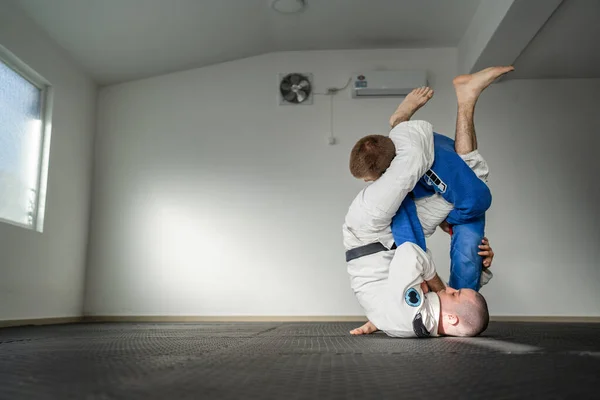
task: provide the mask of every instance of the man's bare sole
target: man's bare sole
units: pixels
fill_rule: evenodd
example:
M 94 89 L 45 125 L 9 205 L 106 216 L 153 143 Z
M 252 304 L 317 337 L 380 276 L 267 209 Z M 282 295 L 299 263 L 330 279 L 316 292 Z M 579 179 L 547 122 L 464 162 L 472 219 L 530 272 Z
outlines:
M 422 107 L 433 97 L 434 91 L 428 87 L 423 87 L 415 89 L 408 94 L 399 106 L 390 119 L 390 125 L 394 126 L 402 122 L 408 121 L 414 114 L 417 111 Z
M 454 78 L 453 82 L 456 92 L 457 98 L 459 105 L 464 104 L 469 104 L 474 105 L 483 90 L 501 76 L 514 70 L 514 67 L 510 66 L 500 66 L 498 67 L 490 67 L 473 74 L 461 75 Z
M 370 334 L 376 332 L 378 329 L 369 321 L 362 326 L 351 331 L 350 330 L 350 334 L 355 335 L 361 335 Z

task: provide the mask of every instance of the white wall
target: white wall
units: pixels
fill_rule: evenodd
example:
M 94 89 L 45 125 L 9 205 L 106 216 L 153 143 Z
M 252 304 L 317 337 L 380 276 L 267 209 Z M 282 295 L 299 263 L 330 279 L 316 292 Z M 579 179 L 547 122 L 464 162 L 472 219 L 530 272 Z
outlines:
M 462 74 L 466 73 L 470 73 L 473 67 L 477 62 L 515 1 L 516 0 L 482 0 L 469 24 L 465 33 L 458 46 L 458 72 Z
M 328 86 L 344 86 L 353 71 L 377 68 L 424 68 L 431 71 L 432 84 L 440 90 L 427 115 L 448 131 L 452 127 L 454 107 L 446 107 L 453 95 L 448 84 L 456 67 L 455 49 L 434 50 L 297 52 L 272 54 L 106 88 L 99 95 L 97 159 L 86 309 L 88 314 L 237 315 L 361 315 L 350 288 L 341 240 L 341 227 L 348 205 L 363 185 L 348 173 L 348 154 L 355 141 L 366 133 L 385 132 L 389 116 L 396 107 L 397 99 L 357 101 L 345 91 L 334 98 L 334 130 L 339 144 L 330 147 L 326 140 L 329 130 L 329 98 L 318 96 L 312 106 L 277 106 L 277 73 L 298 71 L 313 72 L 317 91 L 324 92 Z
M 0 320 L 79 316 L 82 314 L 90 195 L 91 162 L 95 114 L 96 87 L 39 28 L 20 11 L 4 0 L 0 14 L 0 43 L 50 82 L 54 88 L 54 108 L 47 197 L 44 230 L 43 234 L 6 224 L 0 223 Z
M 379 68 L 427 68 L 436 93 L 433 101 L 416 116 L 431 121 L 439 132 L 453 135 L 456 107 L 451 82 L 457 66 L 456 49 L 431 49 L 427 50 L 299 52 L 272 54 L 106 88 L 100 92 L 91 240 L 85 312 L 92 315 L 358 315 L 362 313 L 349 288 L 341 238 L 341 227 L 348 205 L 363 185 L 348 173 L 348 154 L 355 141 L 367 133 L 386 133 L 388 118 L 398 99 L 351 100 L 346 92 L 334 98 L 334 132 L 339 144 L 328 147 L 329 99 L 319 95 L 312 106 L 276 106 L 276 76 L 277 72 L 312 71 L 317 91 L 345 84 L 351 72 Z M 590 252 L 599 238 L 591 207 L 598 199 L 598 188 L 588 183 L 599 162 L 589 160 L 595 149 L 591 144 L 593 128 L 600 122 L 591 105 L 598 82 L 514 82 L 496 85 L 481 99 L 476 120 L 482 150 L 490 162 L 494 205 L 489 214 L 489 235 L 497 255 L 495 280 L 484 290 L 494 314 L 535 315 L 599 315 L 600 298 L 594 286 L 600 276 Z M 431 242 L 441 276 L 448 277 L 448 238 L 438 233 Z M 560 188 L 577 189 L 583 199 L 577 204 L 569 203 Z
M 511 80 L 492 87 L 483 97 L 477 109 L 476 124 L 480 147 L 491 167 L 490 185 L 494 198 L 489 215 L 488 233 L 497 257 L 495 264 L 496 278 L 484 291 L 493 312 L 498 315 L 553 315 L 600 316 L 600 269 L 598 265 L 597 248 L 600 241 L 600 215 L 597 208 L 600 203 L 600 188 L 596 183 L 600 168 L 598 127 L 600 123 L 597 94 L 600 89 L 600 80 L 573 79 L 569 80 Z

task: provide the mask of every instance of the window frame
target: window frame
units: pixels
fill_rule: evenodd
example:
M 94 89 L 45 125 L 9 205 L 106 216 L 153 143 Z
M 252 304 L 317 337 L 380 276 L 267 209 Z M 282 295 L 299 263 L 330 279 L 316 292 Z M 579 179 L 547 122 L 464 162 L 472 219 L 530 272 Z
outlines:
M 40 90 L 41 141 L 38 168 L 38 177 L 36 197 L 36 205 L 33 216 L 33 221 L 31 225 L 25 224 L 0 217 L 0 222 L 24 228 L 42 233 L 44 228 L 48 174 L 49 165 L 53 107 L 53 98 L 54 90 L 50 82 L 43 77 L 10 51 L 0 44 L 0 60 L 15 72 Z

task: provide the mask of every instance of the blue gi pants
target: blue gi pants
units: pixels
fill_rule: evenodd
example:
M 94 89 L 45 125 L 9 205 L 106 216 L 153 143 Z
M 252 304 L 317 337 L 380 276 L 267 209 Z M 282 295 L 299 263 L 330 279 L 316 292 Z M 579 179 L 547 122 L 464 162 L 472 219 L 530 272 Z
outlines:
M 459 155 L 454 151 L 454 141 L 446 136 L 434 134 L 434 140 L 435 160 L 427 175 L 421 179 L 412 192 L 414 198 L 430 196 L 437 192 L 454 206 L 454 210 L 448 215 L 447 221 L 452 227 L 451 248 L 450 255 L 451 261 L 449 286 L 456 289 L 467 288 L 479 290 L 483 259 L 477 254 L 485 231 L 485 213 L 491 204 L 491 194 L 486 184 L 480 180 Z M 395 242 L 398 246 L 407 241 L 417 244 L 425 250 L 425 240 L 419 223 L 413 198 L 407 197 L 392 220 L 392 231 Z

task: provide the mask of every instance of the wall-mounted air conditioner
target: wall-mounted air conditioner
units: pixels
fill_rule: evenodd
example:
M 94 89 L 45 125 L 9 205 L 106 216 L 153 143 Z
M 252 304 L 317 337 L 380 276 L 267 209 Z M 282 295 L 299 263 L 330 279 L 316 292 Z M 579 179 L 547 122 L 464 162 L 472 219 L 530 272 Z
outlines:
M 423 86 L 427 86 L 427 76 L 426 71 L 368 71 L 355 74 L 352 79 L 352 88 L 351 93 L 353 98 L 395 97 L 401 97 L 406 95 L 415 88 Z

